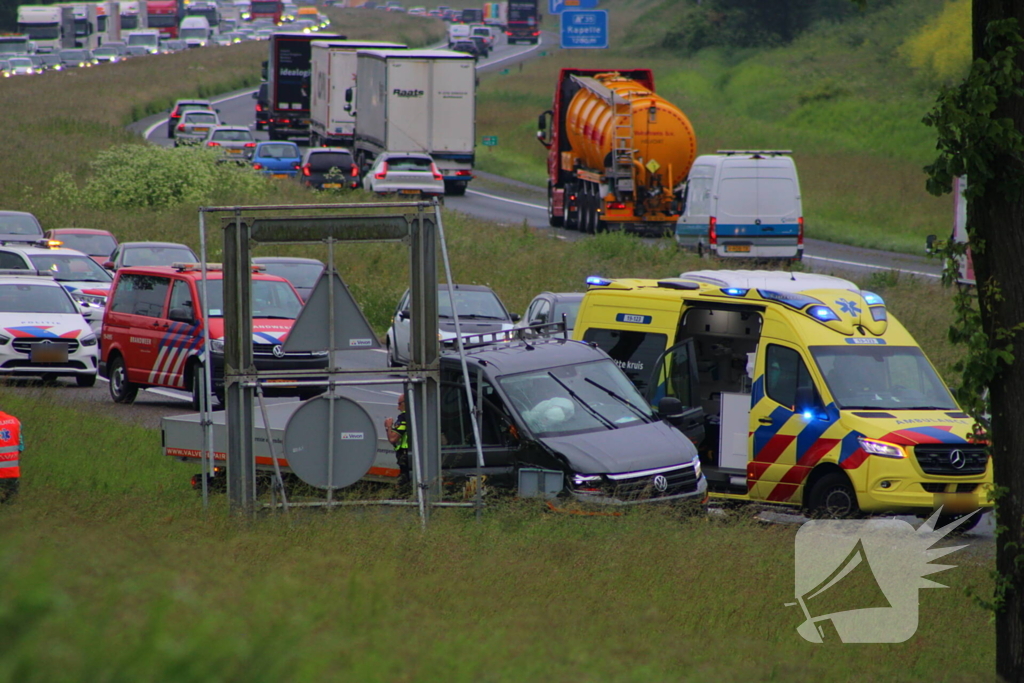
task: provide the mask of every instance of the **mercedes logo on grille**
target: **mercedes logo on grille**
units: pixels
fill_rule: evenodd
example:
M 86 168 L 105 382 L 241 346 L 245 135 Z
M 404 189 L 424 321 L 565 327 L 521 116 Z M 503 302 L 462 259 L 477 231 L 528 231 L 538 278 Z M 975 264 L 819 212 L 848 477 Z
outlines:
M 963 468 L 966 463 L 966 456 L 963 451 L 958 449 L 950 452 L 949 457 L 949 462 L 952 467 L 958 470 Z
M 272 351 L 273 355 L 277 358 L 283 358 L 285 355 L 282 345 L 278 344 L 273 346 Z
M 653 484 L 655 489 L 660 492 L 665 492 L 668 487 L 668 481 L 666 477 L 662 475 L 658 475 L 653 478 Z

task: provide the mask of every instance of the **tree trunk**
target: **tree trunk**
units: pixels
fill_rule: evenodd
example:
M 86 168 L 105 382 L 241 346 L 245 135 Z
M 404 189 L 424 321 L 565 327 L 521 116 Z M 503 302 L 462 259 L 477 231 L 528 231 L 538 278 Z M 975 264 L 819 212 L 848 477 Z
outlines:
M 997 569 L 1006 583 L 1005 601 L 996 616 L 996 664 L 998 676 L 1007 681 L 1024 681 L 1024 569 L 1015 560 L 1024 553 L 1024 416 L 1024 333 L 1016 332 L 1012 338 L 1014 359 L 1011 365 L 1002 365 L 990 388 L 992 453 L 996 486 L 1004 491 L 997 503 L 997 523 L 1006 530 L 997 537 Z M 1010 195 L 990 186 L 983 197 L 969 203 L 968 225 L 972 227 L 972 254 L 978 284 L 982 322 L 991 344 L 1001 346 L 994 336 L 998 329 L 1010 329 L 1024 320 L 1024 188 L 1019 187 Z M 1016 17 L 1019 29 L 1024 29 L 1024 0 L 974 0 L 972 22 L 974 59 L 987 59 L 991 57 L 985 44 L 986 28 L 991 21 Z M 1024 131 L 1024 101 L 1020 98 L 1001 100 L 991 117 L 1013 119 L 1017 131 Z M 996 175 L 1024 179 L 1024 166 L 1019 159 L 1007 155 L 995 161 Z M 999 297 L 984 287 L 991 282 L 999 288 Z M 1024 58 L 1018 56 L 1018 68 L 1024 68 Z

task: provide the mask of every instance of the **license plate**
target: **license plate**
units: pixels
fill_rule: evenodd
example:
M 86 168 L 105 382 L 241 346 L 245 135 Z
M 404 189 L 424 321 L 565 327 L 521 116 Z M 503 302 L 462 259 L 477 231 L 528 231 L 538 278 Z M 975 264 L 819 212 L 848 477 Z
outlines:
M 195 132 L 208 132 L 209 128 L 207 127 L 196 127 L 192 130 Z
M 32 363 L 64 363 L 68 362 L 68 345 L 64 343 L 40 343 L 33 346 L 30 355 L 30 359 Z
M 229 154 L 241 154 L 243 150 L 237 149 L 230 149 L 230 148 L 227 150 Z
M 737 252 L 750 253 L 750 245 L 726 245 L 725 252 Z
M 403 194 L 420 194 L 420 190 L 415 190 L 407 189 L 400 192 Z
M 273 178 L 286 178 L 289 176 L 286 174 L 273 174 Z
M 322 188 L 331 189 L 339 189 L 342 187 L 341 184 L 335 183 L 324 183 Z

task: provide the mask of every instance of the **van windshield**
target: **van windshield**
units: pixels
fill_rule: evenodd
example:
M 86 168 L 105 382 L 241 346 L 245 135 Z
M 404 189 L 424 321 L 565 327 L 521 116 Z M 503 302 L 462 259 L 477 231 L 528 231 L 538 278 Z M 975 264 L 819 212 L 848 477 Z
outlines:
M 610 359 L 505 376 L 498 380 L 514 409 L 535 436 L 553 436 L 586 433 L 644 424 L 654 419 L 651 409 L 630 382 Z
M 925 409 L 954 410 L 958 409 L 949 391 L 918 347 L 852 344 L 848 346 L 812 346 L 810 350 L 836 403 L 843 409 L 921 410 Z
M 253 280 L 251 293 L 253 318 L 270 319 L 296 319 L 302 307 L 302 302 L 288 282 L 268 280 Z M 224 316 L 223 281 L 210 279 L 207 283 L 210 303 L 209 315 L 215 318 Z M 197 281 L 197 288 L 201 296 L 201 281 Z

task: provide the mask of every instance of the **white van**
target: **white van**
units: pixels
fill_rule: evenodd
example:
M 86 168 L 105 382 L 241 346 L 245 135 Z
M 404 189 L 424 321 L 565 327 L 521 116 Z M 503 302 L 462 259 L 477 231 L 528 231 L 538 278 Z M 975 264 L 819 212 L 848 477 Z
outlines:
M 211 29 L 208 19 L 204 16 L 187 16 L 181 20 L 179 28 L 179 39 L 184 40 L 189 47 L 204 47 L 209 43 L 211 36 Z
M 739 258 L 801 260 L 804 248 L 804 227 L 800 189 L 795 166 L 789 150 L 765 151 L 720 151 L 716 154 L 698 156 L 685 183 L 682 214 L 676 224 L 676 242 L 682 248 L 722 258 Z
M 453 23 L 448 26 L 448 47 L 451 48 L 454 44 L 460 40 L 468 40 L 471 32 L 469 25 Z

